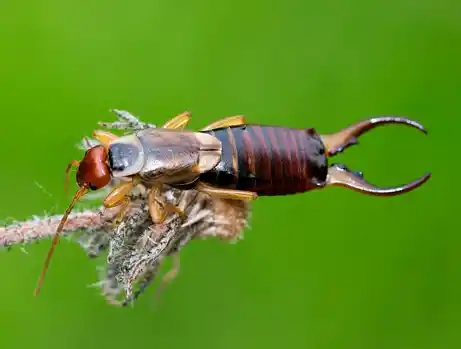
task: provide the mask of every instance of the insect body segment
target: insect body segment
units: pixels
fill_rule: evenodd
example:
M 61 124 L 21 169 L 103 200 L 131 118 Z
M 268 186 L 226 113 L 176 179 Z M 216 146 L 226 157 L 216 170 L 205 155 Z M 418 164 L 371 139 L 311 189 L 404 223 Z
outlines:
M 327 177 L 328 163 L 325 148 L 319 135 L 312 129 L 298 129 L 273 126 L 243 125 L 206 131 L 220 140 L 224 146 L 220 163 L 210 171 L 201 174 L 200 179 L 204 182 L 216 186 L 256 192 L 259 196 L 269 196 L 299 193 L 324 185 Z

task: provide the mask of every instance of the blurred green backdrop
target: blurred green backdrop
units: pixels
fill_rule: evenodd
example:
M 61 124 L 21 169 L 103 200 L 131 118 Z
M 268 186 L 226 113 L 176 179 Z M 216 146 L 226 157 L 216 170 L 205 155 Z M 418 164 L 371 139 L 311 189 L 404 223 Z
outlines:
M 252 228 L 238 244 L 230 245 L 211 240 L 194 242 L 183 250 L 180 276 L 165 290 L 161 303 L 154 311 L 153 288 L 130 309 L 110 307 L 95 289 L 85 287 L 97 280 L 96 266 L 105 260 L 89 261 L 76 243 L 63 242 L 59 246 L 40 298 L 32 295 L 49 243 L 29 246 L 26 255 L 17 248 L 0 254 L 1 296 L 1 348 L 229 348 L 461 348 L 461 256 L 461 238 L 457 205 L 459 163 L 455 153 L 459 148 L 461 69 L 461 2 L 453 0 L 327 1 L 146 1 L 28 1 L 0 1 L 0 105 L 2 125 L 1 218 L 25 219 L 37 214 L 62 212 L 70 198 L 63 193 L 63 171 L 69 160 L 82 155 L 73 145 L 83 136 L 89 134 L 99 120 L 112 121 L 108 108 L 126 109 L 158 125 L 185 109 L 194 113 L 190 127 L 196 129 L 221 117 L 243 113 L 250 122 L 315 128 L 329 133 L 368 116 L 392 114 L 409 116 L 423 123 L 431 133 L 426 137 L 402 126 L 378 129 L 338 159 L 363 172 L 371 182 L 382 185 L 402 184 L 432 170 L 433 179 L 419 190 L 398 198 L 372 198 L 339 188 L 290 197 L 260 199 L 254 205 Z M 52 196 L 37 187 L 38 181 Z

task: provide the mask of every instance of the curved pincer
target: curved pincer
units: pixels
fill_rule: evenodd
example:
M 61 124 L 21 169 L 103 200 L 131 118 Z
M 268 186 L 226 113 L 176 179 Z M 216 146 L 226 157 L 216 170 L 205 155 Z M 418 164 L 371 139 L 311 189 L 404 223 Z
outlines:
M 328 135 L 321 135 L 321 139 L 326 149 L 327 156 L 333 156 L 341 152 L 346 148 L 352 145 L 358 144 L 357 138 L 367 131 L 379 126 L 389 124 L 403 124 L 417 129 L 427 134 L 427 130 L 422 125 L 415 121 L 402 117 L 385 116 L 387 117 L 377 117 L 361 121 L 346 128 L 334 134 Z
M 363 174 L 349 170 L 346 166 L 336 164 L 329 167 L 326 184 L 328 186 L 340 186 L 345 187 L 367 194 L 377 196 L 394 196 L 406 193 L 419 187 L 427 181 L 430 177 L 432 173 L 428 173 L 416 180 L 407 184 L 393 187 L 377 187 L 365 181 L 363 177 Z
M 345 165 L 334 164 L 329 167 L 325 186 L 339 186 L 346 187 L 359 192 L 377 196 L 393 196 L 409 192 L 419 187 L 430 179 L 431 173 L 427 173 L 418 179 L 408 184 L 392 187 L 378 187 L 365 181 L 362 173 L 349 170 Z M 373 118 L 359 122 L 344 129 L 334 134 L 321 136 L 327 156 L 331 157 L 341 152 L 347 147 L 358 143 L 357 138 L 365 132 L 381 125 L 390 124 L 402 124 L 416 128 L 427 134 L 426 129 L 418 122 L 401 117 L 395 117 L 389 116 L 387 117 L 381 117 Z

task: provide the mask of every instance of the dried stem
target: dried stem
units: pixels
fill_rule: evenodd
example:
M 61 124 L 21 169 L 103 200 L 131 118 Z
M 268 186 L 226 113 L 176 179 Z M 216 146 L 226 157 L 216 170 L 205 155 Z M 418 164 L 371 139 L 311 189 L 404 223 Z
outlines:
M 15 245 L 28 244 L 38 240 L 50 238 L 54 235 L 61 219 L 63 215 L 55 215 L 51 216 L 35 217 L 32 219 L 19 222 L 14 222 L 11 224 L 0 228 L 0 246 L 7 247 Z M 72 213 L 69 217 L 63 231 L 63 235 L 73 234 L 79 232 L 91 234 L 96 231 L 100 232 L 109 233 L 113 230 L 112 222 L 116 214 L 116 210 L 107 210 L 104 212 L 102 207 L 97 209 L 78 211 Z

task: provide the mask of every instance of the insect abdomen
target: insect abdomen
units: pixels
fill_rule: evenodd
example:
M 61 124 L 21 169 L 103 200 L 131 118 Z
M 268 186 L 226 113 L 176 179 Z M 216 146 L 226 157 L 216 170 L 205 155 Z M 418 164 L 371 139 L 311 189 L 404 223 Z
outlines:
M 252 191 L 264 196 L 300 193 L 324 184 L 327 174 L 327 160 L 324 146 L 320 138 L 313 129 L 298 129 L 270 126 L 244 125 L 213 130 L 205 132 L 212 134 L 222 142 L 222 157 L 220 162 L 214 169 L 201 175 L 201 180 L 211 185 L 224 188 Z

